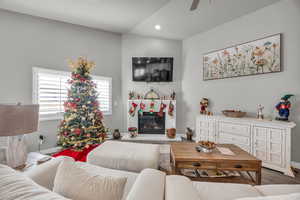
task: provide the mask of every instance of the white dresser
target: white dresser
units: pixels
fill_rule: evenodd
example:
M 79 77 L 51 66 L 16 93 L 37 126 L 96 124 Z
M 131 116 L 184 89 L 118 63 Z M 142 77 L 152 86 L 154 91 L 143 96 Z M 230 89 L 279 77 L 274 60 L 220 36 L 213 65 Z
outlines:
M 290 176 L 294 176 L 291 170 L 291 129 L 297 125 L 292 122 L 284 122 L 276 121 L 260 120 L 253 118 L 231 118 L 223 116 L 212 116 L 198 115 L 196 121 L 196 140 L 206 140 L 213 141 L 217 143 L 230 143 L 238 146 L 255 156 L 263 162 L 263 166 L 269 168 L 280 171 Z

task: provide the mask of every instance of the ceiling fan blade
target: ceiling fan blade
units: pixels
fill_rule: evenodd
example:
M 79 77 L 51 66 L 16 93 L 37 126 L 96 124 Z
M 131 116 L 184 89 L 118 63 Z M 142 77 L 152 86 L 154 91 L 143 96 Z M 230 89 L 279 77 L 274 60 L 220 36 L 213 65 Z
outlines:
M 190 8 L 190 11 L 196 10 L 199 4 L 200 0 L 193 0 L 192 4 Z

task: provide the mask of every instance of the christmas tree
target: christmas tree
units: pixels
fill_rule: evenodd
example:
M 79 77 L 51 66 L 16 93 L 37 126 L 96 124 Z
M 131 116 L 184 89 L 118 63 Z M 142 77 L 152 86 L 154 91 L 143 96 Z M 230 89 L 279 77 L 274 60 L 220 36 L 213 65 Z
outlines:
M 58 140 L 58 144 L 64 148 L 67 148 L 79 151 L 88 148 L 92 145 L 101 143 L 104 138 L 106 134 L 106 129 L 102 121 L 103 119 L 103 115 L 99 108 L 99 103 L 97 99 L 98 95 L 96 88 L 96 84 L 92 80 L 90 73 L 95 64 L 92 62 L 90 62 L 86 59 L 81 57 L 76 61 L 70 61 L 69 64 L 72 70 L 71 78 L 68 82 L 71 86 L 68 92 L 68 97 L 64 105 L 65 110 L 64 117 L 60 124 L 59 129 Z

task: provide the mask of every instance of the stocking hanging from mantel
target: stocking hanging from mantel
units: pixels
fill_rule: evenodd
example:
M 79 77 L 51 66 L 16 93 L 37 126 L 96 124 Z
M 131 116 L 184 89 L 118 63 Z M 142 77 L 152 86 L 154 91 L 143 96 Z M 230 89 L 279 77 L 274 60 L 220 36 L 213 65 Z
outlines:
M 163 117 L 164 111 L 167 106 L 167 105 L 162 102 L 161 101 L 159 112 L 157 114 L 158 116 Z
M 133 102 L 132 101 L 131 106 L 128 113 L 129 113 L 130 116 L 133 117 L 135 116 L 136 109 L 138 105 L 139 104 L 137 104 Z
M 142 102 L 140 102 L 138 113 L 141 115 L 143 115 L 143 113 L 146 107 L 146 104 Z
M 173 116 L 174 114 L 174 109 L 175 107 L 172 101 L 170 101 L 168 111 L 169 116 Z

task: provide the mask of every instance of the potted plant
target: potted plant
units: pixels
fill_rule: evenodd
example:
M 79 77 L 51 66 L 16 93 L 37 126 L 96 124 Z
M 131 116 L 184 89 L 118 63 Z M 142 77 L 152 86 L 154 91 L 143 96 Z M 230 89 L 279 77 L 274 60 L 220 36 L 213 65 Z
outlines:
M 131 138 L 132 137 L 136 137 L 138 134 L 137 128 L 135 127 L 129 127 L 128 130 Z

